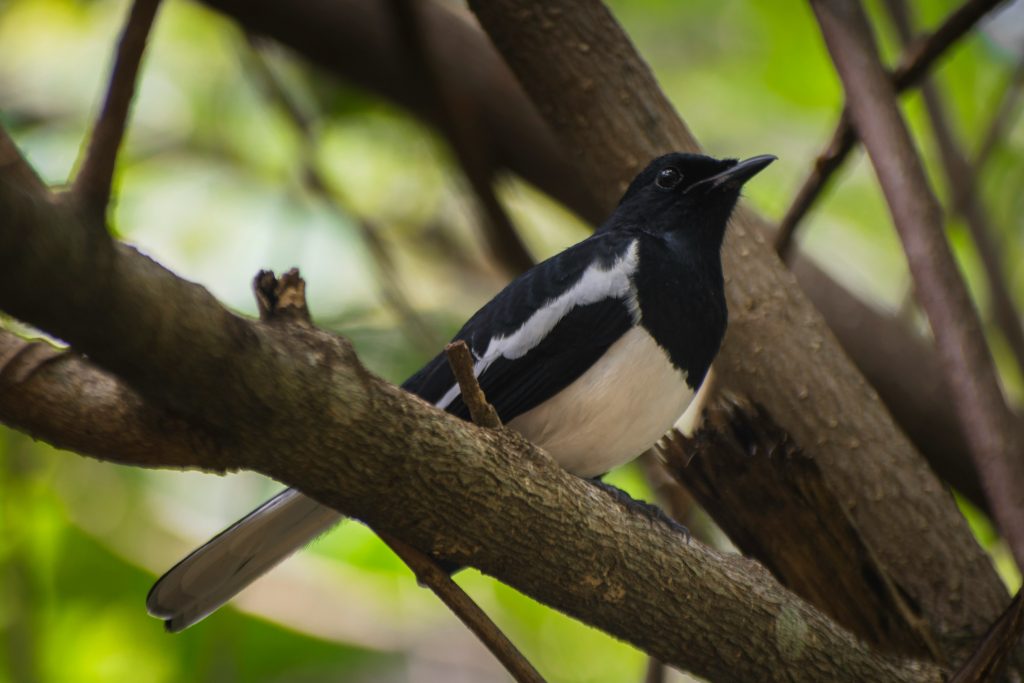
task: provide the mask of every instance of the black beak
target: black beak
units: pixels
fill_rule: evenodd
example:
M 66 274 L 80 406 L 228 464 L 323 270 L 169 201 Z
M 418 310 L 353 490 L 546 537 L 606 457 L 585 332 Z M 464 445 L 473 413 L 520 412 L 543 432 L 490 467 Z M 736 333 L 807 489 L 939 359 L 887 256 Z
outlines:
M 778 158 L 773 155 L 761 155 L 738 162 L 730 168 L 722 172 L 693 185 L 687 191 L 698 188 L 713 189 L 738 189 L 747 181 Z

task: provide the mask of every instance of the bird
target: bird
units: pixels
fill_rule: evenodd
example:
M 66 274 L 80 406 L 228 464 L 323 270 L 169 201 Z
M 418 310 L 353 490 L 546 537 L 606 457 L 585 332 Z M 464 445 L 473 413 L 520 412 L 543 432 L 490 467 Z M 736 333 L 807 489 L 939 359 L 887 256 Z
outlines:
M 692 402 L 721 346 L 728 320 L 720 251 L 728 222 L 745 183 L 777 158 L 767 154 L 740 160 L 677 152 L 655 158 L 633 179 L 608 219 L 590 236 L 521 274 L 474 314 L 453 337 L 470 347 L 476 379 L 504 424 L 547 452 L 569 473 L 593 480 L 640 455 L 666 433 Z M 342 515 L 295 490 L 287 488 L 180 561 L 156 582 L 147 596 L 147 610 L 173 632 L 181 631 L 208 616 L 256 579 L 340 521 Z M 470 419 L 456 379 L 442 351 L 402 384 L 402 388 L 460 418 Z

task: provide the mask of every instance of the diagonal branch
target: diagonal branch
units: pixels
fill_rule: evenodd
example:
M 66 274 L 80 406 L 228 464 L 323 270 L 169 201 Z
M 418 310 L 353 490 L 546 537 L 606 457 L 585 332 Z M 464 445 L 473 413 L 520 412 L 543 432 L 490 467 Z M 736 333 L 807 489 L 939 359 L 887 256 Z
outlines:
M 1024 460 L 1020 459 L 1022 440 L 1001 392 L 979 321 L 942 230 L 942 212 L 929 188 L 925 174 L 899 110 L 896 93 L 878 57 L 866 17 L 856 0 L 811 0 L 825 39 L 845 88 L 852 119 L 861 134 L 886 197 L 913 276 L 917 298 L 928 317 L 951 392 L 951 396 L 994 513 L 1020 567 L 1024 565 Z
M 433 559 L 389 534 L 381 533 L 380 537 L 412 570 L 421 584 L 429 587 L 444 603 L 484 644 L 505 667 L 514 680 L 524 683 L 544 683 L 544 679 L 508 638 L 451 577 L 449 573 L 440 567 Z
M 976 649 L 963 665 L 949 678 L 948 683 L 976 683 L 1002 680 L 1006 666 L 1024 631 L 1024 594 L 1020 588 L 1006 609 L 981 640 Z
M 159 5 L 159 0 L 134 0 L 119 42 L 107 92 L 101 111 L 95 123 L 85 155 L 71 188 L 72 195 L 90 218 L 97 222 L 103 222 L 110 197 L 116 160 L 123 137 L 131 103 L 134 95 L 139 67 L 150 31 Z
M 857 131 L 852 127 L 847 105 L 840 116 L 830 141 L 814 162 L 811 172 L 802 185 L 778 227 L 775 238 L 775 248 L 782 258 L 788 260 L 794 234 L 799 223 L 814 203 L 857 142 Z M 1005 0 L 968 0 L 948 17 L 938 29 L 925 39 L 909 46 L 902 57 L 898 66 L 891 74 L 892 82 L 897 92 L 901 92 L 917 84 L 920 79 L 948 49 L 965 35 L 989 12 Z
M 474 371 L 472 355 L 465 341 L 459 340 L 447 345 L 445 349 L 450 366 L 459 386 L 462 398 L 469 410 L 473 422 L 480 426 L 494 429 L 502 426 L 501 421 L 494 407 L 488 402 L 484 393 L 478 382 Z
M 203 468 L 224 471 L 216 440 L 180 417 L 147 401 L 116 378 L 70 350 L 61 350 L 45 342 L 28 342 L 8 331 L 0 330 L 0 421 L 59 447 L 93 455 L 118 463 L 149 467 Z
M 472 110 L 475 102 L 466 99 L 456 100 L 446 80 L 435 66 L 432 53 L 427 44 L 429 35 L 422 23 L 423 4 L 417 0 L 391 0 L 390 4 L 399 37 L 415 86 L 422 90 L 421 98 L 436 112 L 435 117 L 449 141 L 483 211 L 485 224 L 484 233 L 493 256 L 512 273 L 523 272 L 531 267 L 534 261 L 512 222 L 496 197 L 492 184 L 494 180 L 494 163 L 484 156 L 486 148 L 477 122 L 478 116 Z
M 944 102 L 934 79 L 925 77 L 921 84 L 922 94 L 934 137 L 940 152 L 952 207 L 965 221 L 983 264 L 993 316 L 1007 343 L 1015 360 L 1019 376 L 1024 377 L 1024 328 L 1006 283 L 1005 271 L 998 248 L 994 242 L 994 233 L 988 215 L 977 190 L 979 169 L 971 164 L 956 138 Z M 906 45 L 911 44 L 913 32 L 910 11 L 905 0 L 887 0 L 885 5 L 902 42 Z

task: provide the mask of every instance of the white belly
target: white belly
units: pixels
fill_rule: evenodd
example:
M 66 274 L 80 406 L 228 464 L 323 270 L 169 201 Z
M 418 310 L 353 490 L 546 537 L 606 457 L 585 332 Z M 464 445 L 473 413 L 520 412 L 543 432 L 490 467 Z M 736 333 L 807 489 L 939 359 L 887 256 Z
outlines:
M 684 375 L 672 366 L 667 355 L 644 329 L 638 326 L 633 328 L 611 346 L 602 358 L 583 375 L 549 400 L 512 420 L 508 425 L 548 452 L 567 470 L 581 477 L 596 477 L 638 456 L 666 432 L 684 412 L 695 394 L 686 384 Z

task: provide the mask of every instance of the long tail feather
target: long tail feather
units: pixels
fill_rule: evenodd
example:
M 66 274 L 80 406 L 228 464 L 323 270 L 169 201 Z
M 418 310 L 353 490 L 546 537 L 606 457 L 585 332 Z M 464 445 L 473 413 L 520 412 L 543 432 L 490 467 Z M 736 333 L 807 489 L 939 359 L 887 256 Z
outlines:
M 342 515 L 294 490 L 288 489 L 274 497 L 190 554 L 161 577 L 148 593 L 147 608 L 150 614 L 163 619 L 169 632 L 178 632 L 200 621 L 231 599 L 247 586 L 286 558 L 337 523 Z

